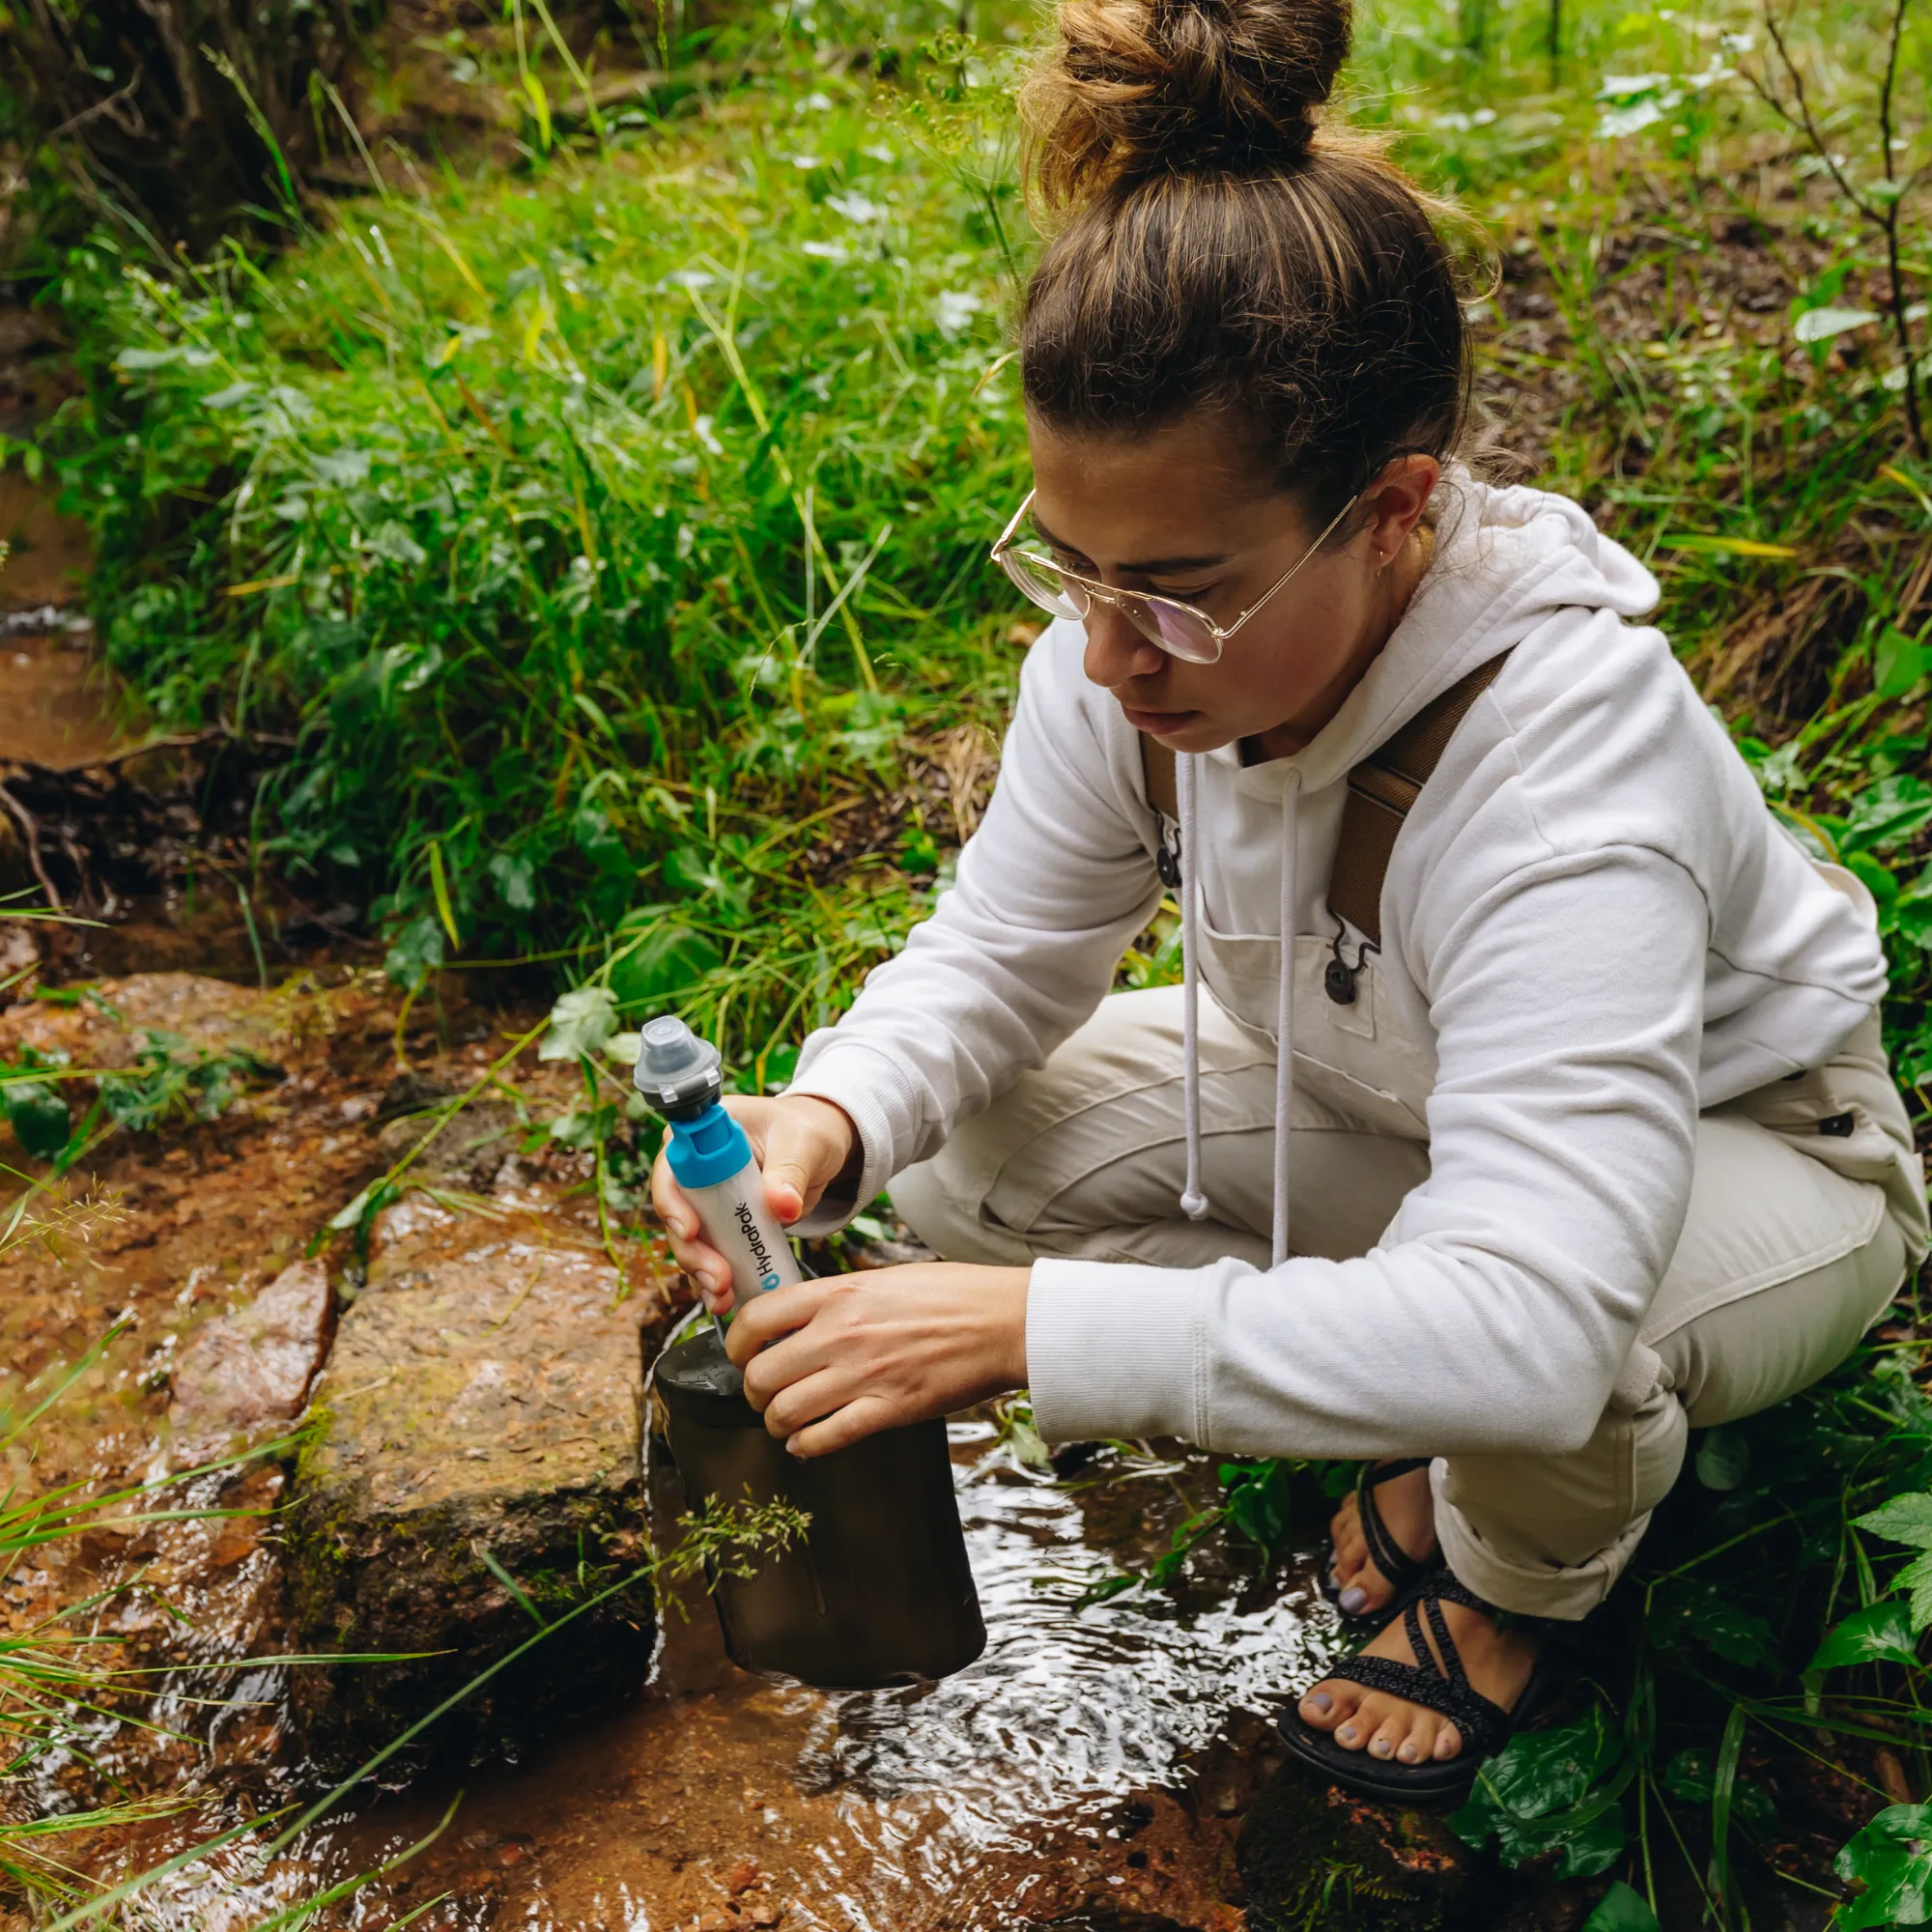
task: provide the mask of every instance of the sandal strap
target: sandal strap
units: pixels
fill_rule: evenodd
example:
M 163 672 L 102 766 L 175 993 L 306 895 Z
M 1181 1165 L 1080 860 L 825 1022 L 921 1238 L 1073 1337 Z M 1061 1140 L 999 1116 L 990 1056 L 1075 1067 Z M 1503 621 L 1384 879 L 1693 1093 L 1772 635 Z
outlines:
M 1393 1591 L 1400 1593 L 1426 1576 L 1434 1566 L 1434 1559 L 1417 1559 L 1404 1549 L 1389 1529 L 1374 1500 L 1373 1490 L 1382 1482 L 1429 1466 L 1430 1458 L 1397 1458 L 1376 1465 L 1365 1464 L 1357 1476 L 1356 1492 L 1359 1524 L 1370 1558 Z
M 1465 1586 L 1445 1566 L 1403 1613 L 1404 1630 L 1415 1662 L 1360 1654 L 1338 1664 L 1327 1674 L 1406 1699 L 1451 1719 L 1463 1733 L 1463 1748 L 1487 1756 L 1508 1738 L 1514 1721 L 1511 1714 L 1470 1686 L 1463 1661 L 1440 1606 L 1446 1601 L 1490 1616 L 1497 1615 L 1495 1608 Z M 1425 1615 L 1435 1643 L 1433 1651 L 1422 1631 Z
M 1456 1685 L 1435 1671 L 1389 1658 L 1359 1656 L 1337 1664 L 1327 1672 L 1328 1678 L 1354 1682 L 1434 1711 L 1455 1722 L 1463 1738 L 1463 1749 L 1479 1757 L 1491 1755 L 1510 1734 L 1511 1716 L 1466 1684 Z

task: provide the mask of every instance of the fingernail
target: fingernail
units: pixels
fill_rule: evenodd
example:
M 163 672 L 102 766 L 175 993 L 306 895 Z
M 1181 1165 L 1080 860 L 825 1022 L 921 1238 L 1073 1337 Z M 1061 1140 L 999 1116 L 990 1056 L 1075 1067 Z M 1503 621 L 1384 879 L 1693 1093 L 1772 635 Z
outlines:
M 1368 1599 L 1364 1589 L 1355 1584 L 1341 1593 L 1338 1605 L 1345 1613 L 1357 1614 L 1367 1606 Z
M 1333 1701 L 1330 1695 L 1324 1691 L 1318 1690 L 1311 1694 L 1309 1701 L 1315 1709 L 1324 1714 L 1332 1708 Z
M 700 1287 L 705 1293 L 715 1295 L 721 1292 L 723 1285 L 714 1270 L 703 1269 L 698 1271 L 697 1280 Z

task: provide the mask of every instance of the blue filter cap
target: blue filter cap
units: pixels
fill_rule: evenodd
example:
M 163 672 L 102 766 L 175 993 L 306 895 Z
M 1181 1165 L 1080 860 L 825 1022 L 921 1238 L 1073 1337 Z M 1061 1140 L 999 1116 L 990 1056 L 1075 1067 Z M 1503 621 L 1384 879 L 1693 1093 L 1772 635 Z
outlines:
M 719 1105 L 713 1104 L 693 1119 L 671 1119 L 667 1156 L 673 1175 L 682 1187 L 704 1188 L 728 1179 L 752 1162 L 752 1148 L 741 1126 Z

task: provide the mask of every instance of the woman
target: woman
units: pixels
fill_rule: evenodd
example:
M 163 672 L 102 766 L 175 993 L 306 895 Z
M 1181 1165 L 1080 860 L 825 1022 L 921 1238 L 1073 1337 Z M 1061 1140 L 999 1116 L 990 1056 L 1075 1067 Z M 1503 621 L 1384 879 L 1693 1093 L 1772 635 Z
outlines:
M 1341 1610 L 1377 1634 L 1283 1720 L 1300 1754 L 1384 1796 L 1453 1797 L 1537 1701 L 1548 1623 L 1579 1620 L 1606 1595 L 1682 1464 L 1687 1433 L 1776 1403 L 1841 1361 L 1927 1248 L 1923 1179 L 1877 1037 L 1884 960 L 1862 889 L 1802 855 L 1653 627 L 1654 580 L 1567 500 L 1479 483 L 1454 461 L 1468 385 L 1456 275 L 1424 199 L 1378 153 L 1321 115 L 1350 39 L 1348 0 L 1071 0 L 1024 100 L 1038 198 L 1058 224 L 1026 294 L 1019 338 L 1036 485 L 994 554 L 1055 621 L 1032 648 L 995 797 L 941 904 L 836 1027 L 812 1036 L 785 1094 L 737 1102 L 781 1218 L 827 1230 L 881 1188 L 945 1261 L 780 1290 L 738 1315 L 728 1344 L 771 1427 L 804 1456 L 1025 1384 L 1049 1438 L 1177 1435 L 1224 1452 L 1365 1459 L 1366 1477 L 1336 1517 L 1329 1584 Z M 1119 957 L 1159 906 L 1166 879 L 1184 907 L 1185 986 L 1109 994 Z M 729 1279 L 661 1164 L 655 1190 L 681 1262 L 720 1304 Z

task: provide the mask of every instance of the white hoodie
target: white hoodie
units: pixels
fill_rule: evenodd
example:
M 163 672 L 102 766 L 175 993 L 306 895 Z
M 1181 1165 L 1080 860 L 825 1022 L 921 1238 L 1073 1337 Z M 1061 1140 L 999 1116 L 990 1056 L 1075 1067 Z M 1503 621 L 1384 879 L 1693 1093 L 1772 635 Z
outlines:
M 1026 1347 L 1036 1416 L 1049 1439 L 1170 1434 L 1231 1452 L 1334 1456 L 1576 1449 L 1594 1430 L 1675 1246 L 1688 1206 L 1696 1114 L 1831 1057 L 1885 992 L 1884 957 L 1869 912 L 1824 880 L 1767 809 L 1748 770 L 1655 628 L 1630 625 L 1659 600 L 1653 577 L 1565 498 L 1460 479 L 1450 485 L 1434 560 L 1400 625 L 1331 724 L 1296 756 L 1244 767 L 1236 745 L 1181 764 L 1184 860 L 1197 891 L 1208 984 L 1237 1019 L 1296 1045 L 1285 1073 L 1429 1146 L 1431 1169 L 1372 1253 L 1350 1261 L 1293 1257 L 1264 1272 L 1234 1259 L 1192 1269 L 1045 1258 L 1032 1268 Z M 1062 621 L 1032 646 L 995 795 L 939 906 L 836 1025 L 808 1039 L 791 1091 L 831 1098 L 853 1118 L 864 1151 L 861 1203 L 1046 1057 L 1090 1016 L 1161 898 L 1138 738 L 1110 696 L 1082 674 L 1083 628 Z M 1385 881 L 1372 1015 L 1330 1007 L 1319 987 L 1335 923 L 1324 905 L 1349 770 L 1463 674 L 1508 649 L 1508 663 L 1467 715 L 1398 838 Z M 1294 907 L 1296 972 L 1280 972 L 1285 901 Z M 1380 1037 L 1351 1081 L 1349 1054 L 1362 1026 Z M 1417 1078 L 1378 1079 L 1394 1054 Z

